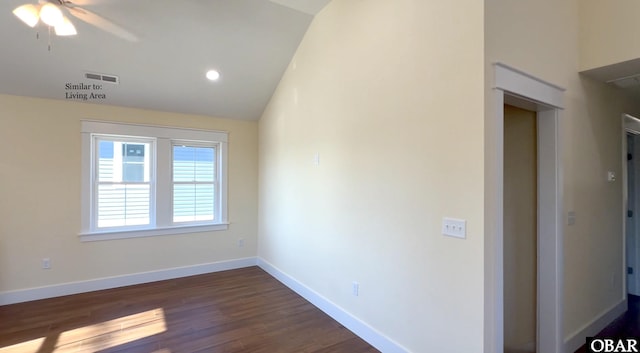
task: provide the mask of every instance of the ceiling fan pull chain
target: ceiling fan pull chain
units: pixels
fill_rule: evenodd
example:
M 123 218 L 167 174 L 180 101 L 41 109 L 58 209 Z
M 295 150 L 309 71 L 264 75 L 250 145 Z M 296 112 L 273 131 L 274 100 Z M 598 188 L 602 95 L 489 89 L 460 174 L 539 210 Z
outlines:
M 48 26 L 48 51 L 51 52 L 51 26 Z

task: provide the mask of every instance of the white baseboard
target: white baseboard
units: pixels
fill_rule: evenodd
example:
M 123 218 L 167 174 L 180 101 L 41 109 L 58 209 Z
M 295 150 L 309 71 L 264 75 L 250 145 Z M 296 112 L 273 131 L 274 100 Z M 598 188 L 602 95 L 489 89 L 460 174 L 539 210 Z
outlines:
M 410 351 L 343 309 L 295 279 L 261 258 L 257 258 L 257 265 L 318 308 L 360 337 L 379 350 L 384 353 L 409 353 Z
M 592 321 L 575 332 L 565 339 L 565 352 L 569 353 L 574 352 L 583 345 L 586 343 L 586 337 L 592 337 L 597 334 L 618 317 L 627 311 L 628 305 L 626 296 L 624 299 L 612 307 L 602 313 Z
M 254 266 L 258 265 L 255 257 L 244 258 L 175 268 L 119 276 L 102 278 L 27 289 L 0 293 L 0 305 L 5 305 L 36 300 L 94 291 L 165 280 L 202 274 Z

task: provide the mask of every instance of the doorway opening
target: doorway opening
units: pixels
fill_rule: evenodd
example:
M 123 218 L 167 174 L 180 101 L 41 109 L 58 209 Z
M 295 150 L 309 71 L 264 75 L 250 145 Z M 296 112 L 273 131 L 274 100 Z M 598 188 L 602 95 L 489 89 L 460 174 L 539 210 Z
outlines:
M 503 235 L 504 291 L 504 353 L 536 353 L 537 325 L 537 272 L 538 246 L 537 236 L 538 202 L 537 198 L 538 182 L 537 172 L 538 168 L 537 151 L 537 115 L 535 111 L 504 104 L 504 167 L 503 202 L 504 214 Z

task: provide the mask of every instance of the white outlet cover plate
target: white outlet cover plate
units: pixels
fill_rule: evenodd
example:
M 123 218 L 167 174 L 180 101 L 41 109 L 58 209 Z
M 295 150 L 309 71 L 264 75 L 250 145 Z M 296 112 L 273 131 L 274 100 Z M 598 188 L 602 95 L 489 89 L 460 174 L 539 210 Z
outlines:
M 444 217 L 442 224 L 442 235 L 449 236 L 464 239 L 466 238 L 466 220 L 450 218 Z

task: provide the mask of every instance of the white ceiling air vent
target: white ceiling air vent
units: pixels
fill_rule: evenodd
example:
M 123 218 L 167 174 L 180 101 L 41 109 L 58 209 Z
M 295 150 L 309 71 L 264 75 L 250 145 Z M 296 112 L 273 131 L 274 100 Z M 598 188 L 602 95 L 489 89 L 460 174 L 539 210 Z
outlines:
M 95 73 L 91 73 L 88 72 L 84 74 L 87 79 L 102 81 L 114 84 L 119 84 L 119 79 L 117 76 L 113 75 L 108 75 Z
M 629 76 L 613 79 L 606 82 L 608 83 L 613 84 L 621 88 L 627 88 L 640 85 L 640 74 L 637 74 Z

